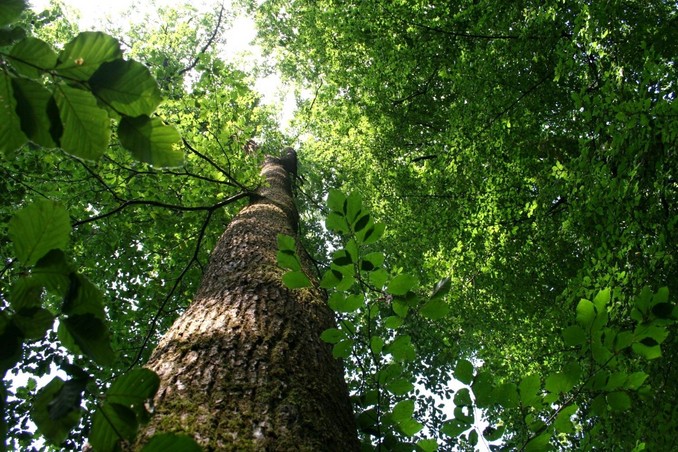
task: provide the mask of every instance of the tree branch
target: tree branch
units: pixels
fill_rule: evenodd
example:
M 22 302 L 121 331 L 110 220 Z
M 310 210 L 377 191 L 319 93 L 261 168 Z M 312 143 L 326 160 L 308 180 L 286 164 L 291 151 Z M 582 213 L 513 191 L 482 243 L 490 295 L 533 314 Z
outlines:
M 207 42 L 203 47 L 198 53 L 191 64 L 182 69 L 178 71 L 177 75 L 182 75 L 196 66 L 200 58 L 208 49 L 214 41 L 217 35 L 221 25 L 224 8 L 223 2 L 222 4 L 213 33 L 209 38 Z

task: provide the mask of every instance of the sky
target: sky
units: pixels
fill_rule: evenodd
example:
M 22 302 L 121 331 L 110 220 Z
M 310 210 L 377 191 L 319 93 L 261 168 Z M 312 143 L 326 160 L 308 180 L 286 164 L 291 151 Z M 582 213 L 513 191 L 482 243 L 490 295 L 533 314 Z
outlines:
M 149 1 L 129 0 L 63 0 L 64 5 L 70 10 L 78 13 L 79 17 L 78 22 L 81 30 L 99 30 L 105 27 L 107 23 L 127 23 L 142 19 L 146 13 L 151 12 L 159 7 L 176 6 L 188 3 L 200 10 L 209 10 L 220 6 L 218 0 L 201 0 L 197 1 L 179 0 L 153 0 Z M 229 29 L 223 34 L 226 44 L 219 49 L 221 54 L 225 59 L 238 62 L 244 69 L 255 66 L 264 59 L 261 48 L 253 43 L 256 36 L 256 31 L 253 19 L 243 15 L 236 18 Z M 265 78 L 258 79 L 255 83 L 255 88 L 263 97 L 263 103 L 270 105 L 280 105 L 279 121 L 283 131 L 288 127 L 296 106 L 293 90 L 282 83 L 280 77 L 276 74 L 271 74 Z M 28 0 L 33 10 L 41 11 L 49 5 L 50 0 Z M 135 15 L 128 14 L 134 7 Z M 229 0 L 225 0 L 224 3 L 228 9 Z

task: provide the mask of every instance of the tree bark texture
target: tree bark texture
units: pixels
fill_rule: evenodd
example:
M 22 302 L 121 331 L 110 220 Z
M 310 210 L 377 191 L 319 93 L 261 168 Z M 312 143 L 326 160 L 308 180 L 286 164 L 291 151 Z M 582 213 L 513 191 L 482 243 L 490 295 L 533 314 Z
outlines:
M 359 449 L 354 419 L 341 363 L 332 357 L 331 347 L 318 339 L 321 332 L 335 323 L 322 291 L 316 288 L 296 290 L 287 289 L 281 282 L 282 271 L 276 263 L 278 233 L 296 236 L 297 215 L 291 192 L 292 169 L 296 170 L 296 153 L 287 149 L 282 158 L 267 157 L 262 170 L 269 184 L 258 192 L 260 196 L 234 218 L 216 245 L 193 303 L 164 336 L 146 365 L 161 377 L 160 388 L 154 400 L 154 414 L 142 437 L 161 432 L 186 432 L 207 450 L 331 450 L 350 451 Z M 313 275 L 303 257 L 302 264 L 307 275 Z

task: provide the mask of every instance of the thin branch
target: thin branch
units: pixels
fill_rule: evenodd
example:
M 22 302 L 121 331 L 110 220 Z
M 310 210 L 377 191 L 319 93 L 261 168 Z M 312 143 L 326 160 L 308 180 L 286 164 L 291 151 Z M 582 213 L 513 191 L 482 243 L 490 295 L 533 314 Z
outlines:
M 184 268 L 176 280 L 170 291 L 161 303 L 150 323 L 149 329 L 142 343 L 136 356 L 128 368 L 128 371 L 139 363 L 145 349 L 154 333 L 155 327 L 167 304 L 176 291 L 184 277 L 194 263 L 198 263 L 198 257 L 201 245 L 207 228 L 211 219 L 214 209 L 208 212 L 199 233 L 193 256 Z
M 175 205 L 149 200 L 129 200 L 124 202 L 114 209 L 108 212 L 74 222 L 71 226 L 75 228 L 84 224 L 100 220 L 106 218 L 115 214 L 130 206 L 139 205 L 144 205 L 178 211 L 205 211 L 212 212 L 219 208 L 234 202 L 240 199 L 250 196 L 250 192 L 243 191 L 213 205 L 207 206 L 187 206 Z
M 200 58 L 208 49 L 214 41 L 218 33 L 221 26 L 222 18 L 224 10 L 223 2 L 218 16 L 217 23 L 212 34 L 209 38 L 207 42 L 196 56 L 191 64 L 177 72 L 177 75 L 181 76 L 182 75 L 196 66 Z
M 184 145 L 192 152 L 201 158 L 206 161 L 221 173 L 229 180 L 228 185 L 238 188 L 245 192 L 250 192 L 254 190 L 252 190 L 245 186 L 234 178 L 229 171 L 223 168 L 206 155 L 201 153 L 191 146 L 186 139 L 182 138 Z M 217 143 L 221 148 L 223 152 L 223 148 L 224 149 L 220 142 L 219 142 L 217 138 Z

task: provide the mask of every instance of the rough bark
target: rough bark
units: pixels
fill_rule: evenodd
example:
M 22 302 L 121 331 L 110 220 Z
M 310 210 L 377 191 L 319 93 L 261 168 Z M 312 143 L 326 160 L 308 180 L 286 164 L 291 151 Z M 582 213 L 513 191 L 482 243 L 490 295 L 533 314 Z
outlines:
M 258 192 L 260 196 L 234 218 L 216 245 L 193 303 L 164 336 L 146 365 L 160 375 L 161 385 L 154 402 L 155 414 L 141 438 L 146 438 L 156 432 L 186 432 L 208 450 L 355 450 L 359 448 L 354 420 L 341 364 L 331 356 L 331 347 L 319 340 L 319 333 L 335 324 L 321 290 L 315 289 L 288 290 L 281 282 L 282 271 L 276 266 L 277 238 L 278 233 L 296 236 L 297 214 L 291 192 L 292 163 L 296 164 L 295 152 L 284 152 L 282 158 L 267 158 L 262 170 L 269 185 Z

